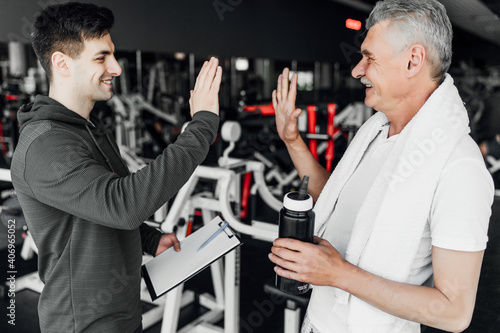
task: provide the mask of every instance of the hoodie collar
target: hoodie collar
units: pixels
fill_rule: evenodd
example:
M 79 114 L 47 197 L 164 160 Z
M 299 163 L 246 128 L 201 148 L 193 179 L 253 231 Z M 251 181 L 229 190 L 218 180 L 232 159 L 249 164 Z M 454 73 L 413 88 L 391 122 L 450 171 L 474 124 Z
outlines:
M 18 112 L 18 121 L 21 126 L 21 130 L 30 122 L 38 120 L 54 120 L 68 123 L 84 125 L 88 124 L 87 120 L 77 113 L 68 109 L 63 105 L 50 97 L 41 95 L 36 95 L 34 102 L 22 106 Z

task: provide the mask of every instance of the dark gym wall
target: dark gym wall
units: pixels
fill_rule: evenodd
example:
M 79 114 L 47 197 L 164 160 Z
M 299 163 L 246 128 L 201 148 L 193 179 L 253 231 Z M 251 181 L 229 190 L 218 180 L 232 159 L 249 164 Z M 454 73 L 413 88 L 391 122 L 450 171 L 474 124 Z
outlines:
M 183 1 L 164 1 L 153 11 L 137 5 L 135 9 L 122 7 L 116 9 L 117 17 L 122 20 L 114 32 L 118 34 L 117 43 L 145 49 L 163 48 L 172 51 L 178 50 L 198 54 L 238 55 L 252 57 L 263 56 L 278 59 L 319 60 L 340 61 L 341 53 L 339 46 L 343 41 L 352 41 L 356 33 L 344 27 L 346 15 L 340 13 L 336 4 L 326 0 L 209 0 L 187 0 Z M 141 27 L 135 26 L 133 31 L 128 23 L 142 11 Z M 364 20 L 366 15 L 360 12 L 357 17 Z
M 345 20 L 350 17 L 364 21 L 367 15 L 327 0 L 156 0 L 101 0 L 88 1 L 113 9 L 116 19 L 112 34 L 115 44 L 119 50 L 136 50 L 170 52 L 192 52 L 198 55 L 242 56 L 253 57 L 261 56 L 277 59 L 296 59 L 300 61 L 312 61 L 316 60 L 348 62 L 341 49 L 341 44 L 348 55 L 355 49 L 359 49 L 356 32 L 345 28 Z M 39 9 L 50 3 L 60 3 L 64 1 L 46 0 L 1 0 L 2 6 L 0 10 L 0 41 L 17 40 L 27 41 L 33 16 Z
M 361 38 L 357 32 L 345 28 L 345 20 L 350 17 L 364 22 L 367 14 L 328 0 L 84 0 L 111 8 L 115 12 L 116 22 L 111 34 L 118 50 L 132 50 L 154 51 L 170 53 L 181 51 L 203 56 L 213 55 L 224 56 L 268 57 L 273 59 L 307 61 L 327 61 L 353 65 L 359 58 L 356 53 L 359 49 Z M 42 8 L 49 4 L 66 2 L 64 0 L 0 0 L 0 43 L 12 40 L 28 41 L 34 14 Z M 460 59 L 473 59 L 484 65 L 500 65 L 500 47 L 455 28 L 454 51 L 453 63 L 457 64 Z

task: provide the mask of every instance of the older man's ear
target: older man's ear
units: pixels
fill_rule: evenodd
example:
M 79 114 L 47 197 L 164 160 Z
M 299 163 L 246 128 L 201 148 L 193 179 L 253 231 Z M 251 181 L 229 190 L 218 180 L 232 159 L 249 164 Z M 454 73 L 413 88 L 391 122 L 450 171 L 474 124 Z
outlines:
M 426 60 L 427 56 L 426 50 L 423 45 L 419 44 L 414 44 L 408 51 L 408 57 L 407 74 L 408 78 L 416 76 L 422 69 L 425 65 Z

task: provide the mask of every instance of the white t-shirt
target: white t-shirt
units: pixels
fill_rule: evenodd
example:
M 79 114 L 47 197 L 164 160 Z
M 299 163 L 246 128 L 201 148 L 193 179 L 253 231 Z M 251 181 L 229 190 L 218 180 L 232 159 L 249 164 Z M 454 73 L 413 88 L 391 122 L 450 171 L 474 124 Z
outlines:
M 459 251 L 480 251 L 486 249 L 488 226 L 494 189 L 491 176 L 487 171 L 477 145 L 468 135 L 461 140 L 447 162 L 441 175 L 417 254 L 413 262 L 409 277 L 406 283 L 416 285 L 431 284 L 432 271 L 431 254 L 432 246 Z M 390 125 L 386 124 L 369 146 L 358 166 L 344 187 L 338 199 L 336 207 L 330 219 L 337 221 L 337 229 L 327 227 L 322 237 L 330 242 L 344 258 L 345 256 L 355 219 L 367 193 L 399 135 L 387 138 Z M 346 323 L 350 306 L 335 303 L 332 287 L 314 286 L 307 313 L 311 322 L 320 333 L 336 332 L 335 333 L 349 332 Z M 408 322 L 408 327 L 388 328 L 387 332 L 415 332 L 415 325 Z M 362 330 L 369 333 L 370 327 Z M 344 222 L 338 225 L 338 221 Z

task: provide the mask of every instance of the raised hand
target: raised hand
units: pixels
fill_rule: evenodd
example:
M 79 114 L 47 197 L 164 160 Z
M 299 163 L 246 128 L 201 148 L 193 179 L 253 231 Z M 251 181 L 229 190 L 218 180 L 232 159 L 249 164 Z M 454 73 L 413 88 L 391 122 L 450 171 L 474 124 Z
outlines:
M 280 76 L 279 76 L 277 84 L 277 89 L 273 91 L 272 98 L 276 116 L 276 124 L 278 133 L 280 137 L 285 143 L 291 143 L 300 137 L 297 124 L 297 119 L 301 112 L 301 109 L 295 107 L 297 79 L 297 74 L 293 73 L 289 90 L 288 85 L 289 69 L 285 68 Z
M 191 92 L 191 96 L 189 102 L 192 117 L 196 112 L 204 110 L 212 112 L 218 115 L 219 113 L 219 102 L 218 95 L 220 87 L 222 74 L 222 68 L 218 64 L 218 59 L 213 57 L 209 61 L 205 61 L 196 80 L 194 88 Z

